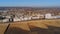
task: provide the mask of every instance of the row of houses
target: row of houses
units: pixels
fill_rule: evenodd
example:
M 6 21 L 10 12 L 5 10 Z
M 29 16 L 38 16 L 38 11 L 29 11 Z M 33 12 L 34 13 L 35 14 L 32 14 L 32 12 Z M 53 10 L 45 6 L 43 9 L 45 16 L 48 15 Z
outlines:
M 0 22 L 10 22 L 11 20 L 10 21 L 11 17 L 9 16 L 1 16 L 0 14 Z
M 60 15 L 57 15 L 53 16 L 55 15 L 51 16 L 53 15 L 49 13 L 47 14 L 45 14 L 45 19 L 59 19 L 60 17 Z
M 19 18 L 17 17 L 14 18 L 14 21 L 21 21 L 30 20 L 41 19 L 42 18 L 43 20 L 44 16 L 45 15 L 40 15 L 30 16 L 24 15 L 26 16 L 20 16 Z
M 9 15 L 8 16 L 4 16 L 4 17 L 1 16 L 0 17 L 2 17 L 2 18 L 0 18 L 0 22 L 26 21 L 27 20 L 43 19 L 44 18 L 44 15 L 27 16 L 25 15 L 25 16 L 15 16 L 15 17 L 9 16 Z M 2 18 L 4 18 L 3 20 Z M 4 18 L 5 17 L 5 18 Z
M 32 16 L 25 16 L 27 15 L 18 17 L 16 16 L 14 17 L 10 16 L 0 16 L 1 17 L 3 18 L 0 18 L 0 22 L 11 22 L 15 21 L 13 22 L 18 21 L 23 21 L 30 20 L 41 19 L 53 19 L 60 18 L 60 16 L 52 16 L 52 14 L 48 13 L 46 14 L 42 15 L 44 14 L 39 14 Z

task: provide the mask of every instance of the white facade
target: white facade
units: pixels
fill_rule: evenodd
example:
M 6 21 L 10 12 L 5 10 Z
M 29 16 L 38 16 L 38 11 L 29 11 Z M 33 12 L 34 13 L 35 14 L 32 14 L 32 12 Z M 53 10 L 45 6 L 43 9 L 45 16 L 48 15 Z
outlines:
M 53 16 L 51 17 L 60 18 L 60 16 Z
M 39 16 L 35 16 L 33 17 L 32 15 L 32 19 L 39 19 L 40 17 Z
M 25 16 L 24 20 L 28 20 L 27 16 L 26 18 Z
M 9 16 L 4 16 L 7 18 L 12 18 Z
M 47 14 L 45 14 L 45 18 L 48 19 L 55 19 L 60 18 L 60 16 L 53 16 L 49 13 Z
M 51 14 L 49 13 L 47 14 L 45 14 L 45 18 L 48 19 L 52 18 Z
M 31 17 L 23 17 L 25 18 L 21 17 L 19 18 L 14 18 L 14 21 L 22 21 L 27 20 L 31 20 Z
M 31 17 L 25 17 L 22 19 L 27 20 L 31 20 Z
M 9 22 L 9 19 L 5 19 L 3 20 L 1 21 L 3 22 Z
M 20 21 L 22 20 L 18 18 L 14 18 L 14 21 Z

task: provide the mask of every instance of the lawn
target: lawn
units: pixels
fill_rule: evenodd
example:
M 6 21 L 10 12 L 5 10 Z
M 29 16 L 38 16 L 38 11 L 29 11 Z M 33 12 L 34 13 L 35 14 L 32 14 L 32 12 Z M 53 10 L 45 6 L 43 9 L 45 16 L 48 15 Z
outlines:
M 60 34 L 60 19 L 57 19 L 53 20 L 35 20 L 27 21 L 15 22 L 10 23 L 10 25 L 8 29 L 6 29 L 8 30 L 4 32 L 7 32 L 4 34 Z M 3 28 L 1 26 L 4 26 L 2 25 L 0 25 L 0 27 Z M 6 28 L 5 26 L 4 29 Z M 6 24 L 7 24 L 7 23 L 6 22 Z M 3 31 L 4 30 L 2 30 L 2 31 Z

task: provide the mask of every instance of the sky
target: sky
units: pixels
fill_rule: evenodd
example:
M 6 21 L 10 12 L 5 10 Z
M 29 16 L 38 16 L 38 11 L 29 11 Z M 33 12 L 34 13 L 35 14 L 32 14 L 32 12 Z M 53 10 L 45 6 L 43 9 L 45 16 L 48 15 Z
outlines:
M 26 7 L 24 6 L 29 7 L 54 7 L 54 6 L 58 7 L 59 6 L 60 8 L 60 0 L 0 0 L 0 6 L 22 6 Z

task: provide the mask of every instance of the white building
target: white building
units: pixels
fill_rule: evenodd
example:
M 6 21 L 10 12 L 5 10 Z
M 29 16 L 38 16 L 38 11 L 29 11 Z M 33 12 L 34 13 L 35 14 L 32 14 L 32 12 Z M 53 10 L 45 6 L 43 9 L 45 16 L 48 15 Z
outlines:
M 18 18 L 14 18 L 14 21 L 20 21 L 22 20 Z
M 11 18 L 11 16 L 4 16 L 7 18 Z
M 22 19 L 27 20 L 31 20 L 31 17 L 25 17 Z
M 49 14 L 45 14 L 45 18 L 48 19 L 55 19 L 60 18 L 60 16 L 52 16 L 52 14 L 48 13 Z
M 3 19 L 2 22 L 9 22 L 9 19 Z
M 51 19 L 52 15 L 50 13 L 46 13 L 48 14 L 45 14 L 45 18 L 47 19 Z
M 41 17 L 37 16 L 32 16 L 31 20 L 32 19 L 39 19 Z
M 56 18 L 60 18 L 60 16 L 51 16 L 54 17 L 56 20 Z

